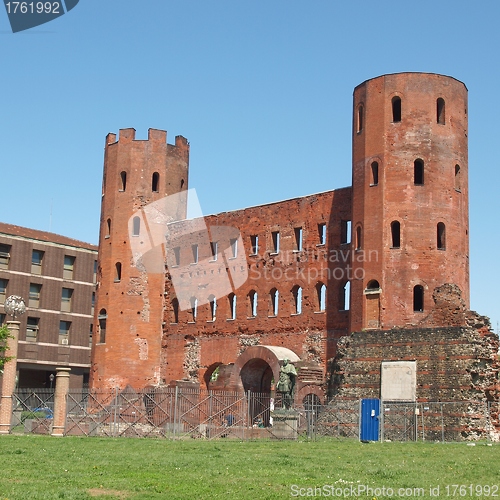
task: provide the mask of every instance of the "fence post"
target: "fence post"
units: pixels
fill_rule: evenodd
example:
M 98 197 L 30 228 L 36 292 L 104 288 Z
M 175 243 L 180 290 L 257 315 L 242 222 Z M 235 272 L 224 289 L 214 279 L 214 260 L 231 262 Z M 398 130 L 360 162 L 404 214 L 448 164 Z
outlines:
M 56 382 L 54 398 L 54 402 L 53 423 L 51 435 L 57 437 L 62 437 L 64 434 L 66 418 L 67 401 L 67 397 L 69 386 L 70 368 L 62 367 L 58 367 L 56 370 Z
M 14 358 L 5 363 L 3 370 L 2 389 L 2 393 L 0 411 L 0 434 L 9 434 L 12 416 L 12 397 L 15 389 L 16 381 L 17 362 L 18 342 L 20 323 L 19 321 L 7 321 L 6 323 L 10 336 L 6 341 L 7 348 L 4 356 Z
M 176 430 L 177 413 L 178 399 L 178 387 L 176 384 L 175 388 L 175 392 L 174 409 L 174 417 L 173 432 L 173 436 L 175 440 Z
M 117 421 L 118 403 L 118 387 L 115 387 L 115 391 L 113 409 L 113 426 L 112 437 L 116 437 L 119 432 L 119 425 Z M 118 424 L 118 428 L 117 430 L 117 426 Z
M 212 434 L 212 428 L 214 420 L 213 417 L 213 394 L 211 390 L 208 391 L 209 405 L 209 412 L 208 426 L 206 434 L 206 437 L 210 439 Z
M 248 399 L 247 404 L 247 425 L 250 430 L 253 426 L 253 423 L 251 419 L 251 415 L 252 411 L 251 409 L 251 405 L 253 405 L 253 401 L 251 395 L 251 390 L 249 390 L 247 394 Z
M 380 441 L 384 443 L 385 435 L 385 428 L 384 430 L 385 424 L 385 407 L 384 402 L 385 401 L 381 400 L 379 418 L 379 431 Z

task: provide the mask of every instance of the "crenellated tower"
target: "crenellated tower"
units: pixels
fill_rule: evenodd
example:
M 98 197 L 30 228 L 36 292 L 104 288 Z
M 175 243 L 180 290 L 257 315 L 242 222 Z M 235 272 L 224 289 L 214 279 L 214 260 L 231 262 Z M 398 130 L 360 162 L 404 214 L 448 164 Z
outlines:
M 135 140 L 135 129 L 121 129 L 117 140 L 115 134 L 107 134 L 105 149 L 99 246 L 98 281 L 94 311 L 92 362 L 90 383 L 93 388 L 124 387 L 128 385 L 139 388 L 160 383 L 161 344 L 165 281 L 165 258 L 162 234 L 154 234 L 152 228 L 154 220 L 162 216 L 161 207 L 177 193 L 186 193 L 188 182 L 189 148 L 188 140 L 180 136 L 175 137 L 175 145 L 168 144 L 166 131 L 150 129 L 147 140 Z M 169 206 L 169 221 L 186 217 L 186 197 L 176 197 L 175 209 Z M 162 226 L 156 223 L 156 233 Z
M 449 76 L 421 73 L 400 73 L 369 79 L 354 89 L 353 121 L 352 248 L 353 279 L 351 286 L 351 331 L 417 325 L 432 312 L 434 303 L 432 297 L 435 288 L 446 283 L 455 284 L 460 288 L 465 305 L 469 308 L 468 214 L 467 89 L 463 83 Z

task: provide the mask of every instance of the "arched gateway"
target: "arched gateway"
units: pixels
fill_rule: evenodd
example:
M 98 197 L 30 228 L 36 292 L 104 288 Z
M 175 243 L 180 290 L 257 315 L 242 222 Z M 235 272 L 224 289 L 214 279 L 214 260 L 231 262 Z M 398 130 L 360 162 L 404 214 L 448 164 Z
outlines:
M 231 386 L 242 388 L 246 391 L 265 393 L 269 393 L 271 389 L 271 380 L 279 380 L 279 373 L 282 360 L 287 359 L 293 363 L 300 361 L 299 357 L 296 353 L 289 349 L 284 347 L 259 345 L 260 346 L 252 346 L 245 350 L 237 359 L 234 365 L 231 381 Z
M 234 365 L 231 381 L 231 386 L 241 388 L 246 392 L 250 391 L 256 395 L 252 397 L 249 409 L 249 413 L 251 422 L 258 418 L 267 426 L 270 420 L 270 411 L 271 382 L 279 380 L 280 366 L 284 359 L 288 359 L 292 363 L 300 361 L 299 356 L 288 348 L 273 346 L 263 346 L 252 346 L 245 350 L 237 359 Z

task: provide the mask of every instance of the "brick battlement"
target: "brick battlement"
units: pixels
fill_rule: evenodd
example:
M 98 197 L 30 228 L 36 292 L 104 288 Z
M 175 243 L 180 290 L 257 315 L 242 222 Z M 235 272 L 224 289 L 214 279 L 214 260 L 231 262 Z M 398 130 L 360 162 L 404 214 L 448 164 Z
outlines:
M 148 129 L 148 138 L 145 140 L 139 139 L 135 139 L 136 131 L 134 128 L 119 129 L 118 140 L 116 133 L 109 133 L 106 138 L 106 146 L 118 143 L 119 142 L 123 143 L 138 142 L 146 142 L 167 143 L 167 131 L 152 128 Z M 175 136 L 175 144 L 168 144 L 168 146 L 174 147 L 187 148 L 189 145 L 189 141 L 184 137 L 180 135 Z

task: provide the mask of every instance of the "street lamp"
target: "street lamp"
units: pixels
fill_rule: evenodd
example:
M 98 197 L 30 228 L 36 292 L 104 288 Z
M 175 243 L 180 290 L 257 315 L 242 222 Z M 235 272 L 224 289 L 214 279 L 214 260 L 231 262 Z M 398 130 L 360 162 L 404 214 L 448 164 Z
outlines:
M 49 376 L 50 385 L 50 389 L 52 389 L 53 382 L 55 377 L 53 373 L 52 372 Z
M 24 300 L 18 296 L 10 296 L 5 300 L 4 309 L 6 314 L 12 316 L 12 321 L 7 321 L 7 327 L 9 331 L 9 337 L 7 340 L 7 345 L 6 356 L 11 360 L 4 364 L 2 382 L 2 403 L 0 407 L 0 434 L 8 434 L 10 430 L 12 411 L 12 401 L 16 382 L 17 360 L 16 360 L 18 348 L 19 328 L 19 321 L 16 321 L 16 317 L 24 314 L 26 308 Z
M 11 295 L 5 300 L 4 307 L 6 314 L 11 315 L 15 322 L 17 316 L 20 316 L 25 313 L 26 309 L 25 303 L 23 298 L 19 296 Z

